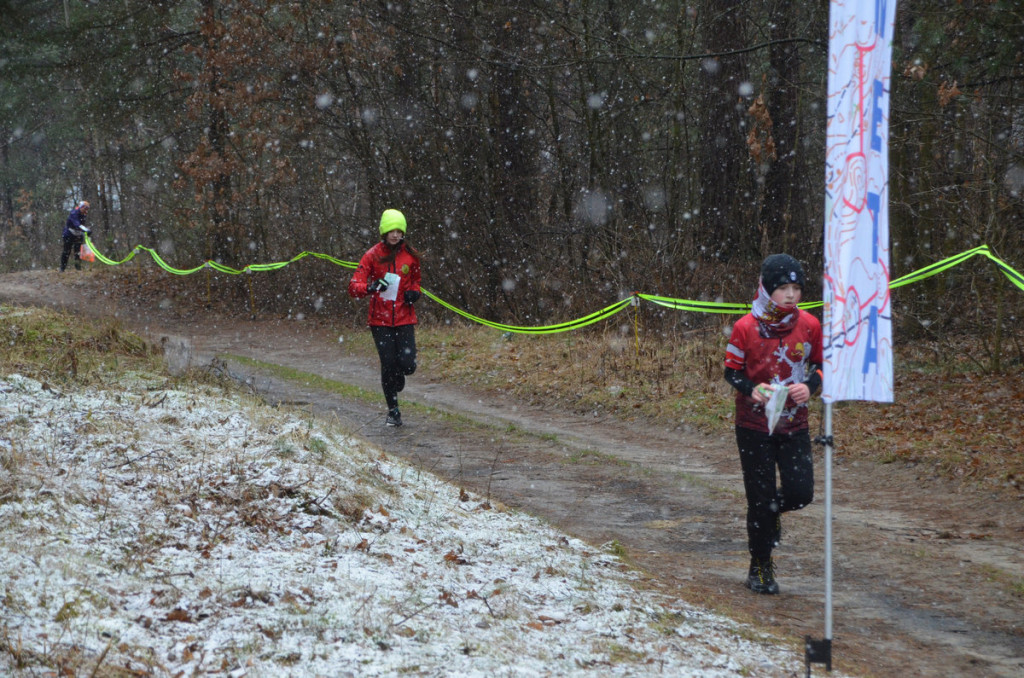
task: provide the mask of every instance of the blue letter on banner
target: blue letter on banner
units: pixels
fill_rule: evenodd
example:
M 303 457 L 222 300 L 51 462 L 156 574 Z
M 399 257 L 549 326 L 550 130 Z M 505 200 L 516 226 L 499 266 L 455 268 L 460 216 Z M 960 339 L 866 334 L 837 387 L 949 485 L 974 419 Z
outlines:
M 870 314 L 868 320 L 868 327 L 865 345 L 864 360 L 862 374 L 869 374 L 869 365 L 877 364 L 878 360 L 878 310 L 876 305 L 870 306 Z

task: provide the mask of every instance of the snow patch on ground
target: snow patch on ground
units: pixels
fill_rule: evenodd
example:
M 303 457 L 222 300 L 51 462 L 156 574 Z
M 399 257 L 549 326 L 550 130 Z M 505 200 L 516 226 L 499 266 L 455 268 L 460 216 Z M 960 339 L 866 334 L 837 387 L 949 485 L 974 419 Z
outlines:
M 183 386 L 152 375 L 127 375 L 118 387 L 57 390 L 32 379 L 10 374 L 0 378 L 0 560 L 3 614 L 0 624 L 0 674 L 33 675 L 56 670 L 78 675 L 132 672 L 174 676 L 213 672 L 233 676 L 457 675 L 476 676 L 670 675 L 675 676 L 789 676 L 802 671 L 803 656 L 755 630 L 662 595 L 613 555 L 558 532 L 534 518 L 496 506 L 383 453 L 345 431 L 297 411 L 268 408 L 248 397 L 204 385 Z

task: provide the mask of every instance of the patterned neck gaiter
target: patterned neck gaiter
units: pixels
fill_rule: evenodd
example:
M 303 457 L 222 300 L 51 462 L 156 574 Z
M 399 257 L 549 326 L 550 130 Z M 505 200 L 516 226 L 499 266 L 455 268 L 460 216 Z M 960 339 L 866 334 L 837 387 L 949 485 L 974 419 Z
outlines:
M 785 336 L 792 330 L 796 323 L 800 310 L 796 305 L 788 306 L 781 306 L 773 302 L 759 279 L 758 293 L 752 304 L 752 314 L 758 322 L 760 336 L 768 338 Z

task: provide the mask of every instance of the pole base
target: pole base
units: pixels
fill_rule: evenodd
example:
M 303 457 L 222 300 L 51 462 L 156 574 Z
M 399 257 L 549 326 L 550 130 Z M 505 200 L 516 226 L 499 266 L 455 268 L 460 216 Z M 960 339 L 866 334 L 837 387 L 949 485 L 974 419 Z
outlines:
M 829 638 L 818 640 L 813 639 L 809 636 L 805 636 L 805 652 L 806 676 L 810 678 L 811 674 L 811 663 L 825 664 L 826 671 L 831 672 L 832 668 L 832 659 L 831 652 L 832 640 Z

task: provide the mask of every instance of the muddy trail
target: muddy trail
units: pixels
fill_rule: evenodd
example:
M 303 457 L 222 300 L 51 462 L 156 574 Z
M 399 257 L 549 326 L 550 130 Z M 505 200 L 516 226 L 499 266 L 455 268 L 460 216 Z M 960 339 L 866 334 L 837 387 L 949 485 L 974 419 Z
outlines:
M 405 427 L 386 429 L 376 361 L 350 355 L 339 347 L 339 330 L 314 321 L 228 319 L 203 311 L 132 305 L 98 289 L 95 275 L 35 271 L 0 275 L 0 302 L 51 306 L 74 312 L 117 317 L 126 326 L 164 345 L 170 365 L 210 365 L 217 355 L 238 355 L 358 387 L 370 396 L 343 396 L 229 360 L 215 363 L 274 403 L 292 404 L 337 420 L 389 453 L 403 457 L 493 501 L 527 511 L 595 545 L 615 542 L 649 577 L 650 585 L 783 636 L 802 652 L 803 636 L 822 637 L 824 626 L 822 453 L 816 448 L 816 503 L 784 518 L 783 543 L 776 553 L 781 595 L 757 597 L 742 586 L 747 563 L 742 486 L 731 428 L 725 421 L 719 435 L 688 434 L 655 425 L 590 417 L 535 407 L 440 381 L 423 369 L 411 378 L 402 397 Z M 937 479 L 918 468 L 845 461 L 840 455 L 834 467 L 834 668 L 862 676 L 1024 676 L 1024 518 L 1017 507 L 986 493 Z M 813 665 L 813 675 L 826 675 L 823 665 Z M 805 675 L 802 664 L 792 674 Z

